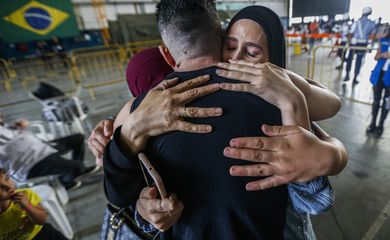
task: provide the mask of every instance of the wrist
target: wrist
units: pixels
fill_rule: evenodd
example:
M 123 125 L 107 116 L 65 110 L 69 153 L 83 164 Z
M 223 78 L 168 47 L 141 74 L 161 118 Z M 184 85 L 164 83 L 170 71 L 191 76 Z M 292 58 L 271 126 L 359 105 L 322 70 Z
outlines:
M 31 203 L 29 202 L 25 204 L 20 205 L 22 206 L 21 207 L 24 211 L 28 211 L 29 210 L 33 207 Z
M 289 100 L 285 100 L 283 106 L 278 108 L 280 108 L 282 116 L 283 125 L 297 125 L 305 128 L 306 129 L 310 129 L 309 117 L 308 116 L 307 107 L 305 99 L 302 93 L 298 92 L 297 94 L 290 95 L 290 96 Z
M 130 149 L 134 154 L 138 153 L 142 150 L 146 143 L 148 138 L 146 134 L 142 129 L 140 126 L 143 124 L 135 119 L 130 117 L 126 123 L 122 126 L 120 134 L 120 145 L 124 145 Z

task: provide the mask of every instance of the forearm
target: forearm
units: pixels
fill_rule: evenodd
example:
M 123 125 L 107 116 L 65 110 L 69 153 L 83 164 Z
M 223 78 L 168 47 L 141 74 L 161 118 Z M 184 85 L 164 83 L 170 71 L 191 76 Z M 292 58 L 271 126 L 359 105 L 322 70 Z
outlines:
M 341 101 L 339 97 L 333 93 L 326 89 L 320 84 L 308 84 L 312 82 L 311 80 L 307 80 L 294 73 L 289 71 L 290 78 L 296 87 L 302 92 L 306 99 L 309 115 L 311 121 L 316 121 L 323 120 L 329 118 L 333 116 L 340 110 L 341 106 Z
M 47 214 L 45 210 L 41 207 L 39 205 L 37 206 L 32 206 L 31 204 L 23 209 L 26 211 L 28 218 L 30 221 L 30 222 L 34 224 L 41 225 L 45 224 L 47 219 Z
M 104 155 L 104 187 L 107 200 L 114 205 L 118 207 L 125 207 L 136 203 L 140 192 L 144 186 L 145 183 L 136 154 L 132 154 L 124 149 L 119 143 L 120 134 L 121 128 L 118 128 L 115 132 L 112 141 L 107 146 Z

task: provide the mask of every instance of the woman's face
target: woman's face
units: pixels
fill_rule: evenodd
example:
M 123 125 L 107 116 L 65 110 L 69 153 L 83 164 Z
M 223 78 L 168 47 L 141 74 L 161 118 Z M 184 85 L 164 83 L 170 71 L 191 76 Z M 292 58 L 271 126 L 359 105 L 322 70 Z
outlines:
M 246 19 L 241 19 L 234 23 L 227 33 L 227 34 L 224 40 L 222 57 L 224 62 L 226 62 L 230 59 L 239 60 L 245 60 L 250 62 L 259 63 L 269 62 L 268 45 L 266 35 L 262 27 L 254 21 Z

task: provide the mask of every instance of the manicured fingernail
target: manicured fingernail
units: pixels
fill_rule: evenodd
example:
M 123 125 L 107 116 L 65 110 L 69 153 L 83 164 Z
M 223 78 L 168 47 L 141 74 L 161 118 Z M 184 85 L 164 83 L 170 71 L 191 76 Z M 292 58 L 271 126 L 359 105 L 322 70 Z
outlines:
M 234 139 L 233 138 L 230 142 L 230 146 L 234 147 L 235 146 L 238 144 L 238 141 Z

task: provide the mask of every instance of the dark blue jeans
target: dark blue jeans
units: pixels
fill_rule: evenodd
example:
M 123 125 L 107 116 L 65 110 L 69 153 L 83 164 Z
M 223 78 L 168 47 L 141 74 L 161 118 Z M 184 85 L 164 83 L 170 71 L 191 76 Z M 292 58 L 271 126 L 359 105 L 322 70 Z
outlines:
M 349 50 L 347 61 L 346 74 L 347 72 L 346 78 L 349 78 L 349 74 L 352 66 L 352 61 L 354 57 L 355 53 L 357 56 L 355 66 L 354 77 L 356 78 L 360 72 L 361 67 L 362 63 L 362 60 L 365 55 L 366 50 Z M 367 43 L 359 43 L 355 44 L 352 44 L 349 46 L 354 47 L 367 47 Z
M 385 99 L 389 97 L 390 97 L 390 87 L 385 87 L 384 84 L 384 78 L 383 80 L 384 75 L 384 71 L 382 71 L 379 79 L 376 85 L 373 86 L 374 97 L 374 101 L 372 107 L 372 116 L 371 127 L 375 127 L 376 126 L 377 118 L 380 107 L 380 103 L 383 95 L 382 108 L 382 110 L 380 120 L 378 126 L 383 128 L 385 120 L 389 112 L 389 111 L 386 107 Z

